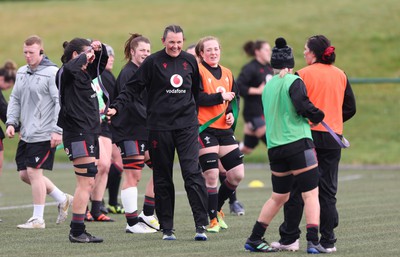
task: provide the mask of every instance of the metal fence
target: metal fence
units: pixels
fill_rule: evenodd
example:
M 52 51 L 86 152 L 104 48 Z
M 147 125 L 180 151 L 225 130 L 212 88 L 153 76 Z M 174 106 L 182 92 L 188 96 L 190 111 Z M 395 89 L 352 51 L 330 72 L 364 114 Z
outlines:
M 392 83 L 400 83 L 400 78 L 349 78 L 349 82 L 352 84 L 375 84 Z

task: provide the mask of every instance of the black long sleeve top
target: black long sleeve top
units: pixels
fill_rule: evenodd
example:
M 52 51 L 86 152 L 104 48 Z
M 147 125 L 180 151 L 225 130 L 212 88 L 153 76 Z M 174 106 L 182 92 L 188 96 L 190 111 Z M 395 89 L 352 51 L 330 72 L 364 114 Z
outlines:
M 197 113 L 197 107 L 196 103 L 199 91 L 199 74 L 197 61 L 194 56 L 183 51 L 176 57 L 172 57 L 167 54 L 165 48 L 147 57 L 134 75 L 126 84 L 126 90 L 122 91 L 117 98 L 111 105 L 118 112 L 123 109 L 128 102 L 133 101 L 146 89 L 148 94 L 147 103 L 147 128 L 150 130 L 174 130 L 192 126 L 198 126 Z
M 125 140 L 147 140 L 148 136 L 148 132 L 146 128 L 146 107 L 145 102 L 147 98 L 146 90 L 143 90 L 139 97 L 134 98 L 123 107 L 116 116 L 112 117 L 111 123 L 111 127 L 113 135 L 113 142 L 119 142 Z M 132 62 L 130 62 L 124 66 L 117 78 L 117 81 L 114 93 L 116 97 L 126 88 L 126 84 L 138 70 L 138 66 Z
M 7 118 L 6 116 L 7 112 L 7 107 L 8 105 L 6 99 L 5 99 L 3 94 L 0 90 L 0 118 L 3 122 L 5 125 Z M 0 139 L 4 139 L 5 137 L 5 135 L 2 129 L 0 127 Z
M 250 88 L 255 88 L 259 87 L 263 83 L 264 83 L 273 76 L 273 71 L 272 67 L 268 64 L 264 65 L 260 63 L 255 59 L 243 66 L 241 71 L 238 76 L 236 82 L 238 87 L 240 91 L 240 95 L 243 100 L 243 117 L 246 122 L 251 120 L 252 118 L 257 117 L 263 116 L 263 111 L 262 104 L 261 95 L 254 95 L 248 94 Z
M 108 56 L 106 51 L 95 51 L 95 58 L 94 62 L 88 65 L 86 70 L 82 70 L 82 66 L 87 63 L 87 58 L 85 54 L 82 54 L 78 57 L 64 64 L 62 68 L 57 73 L 56 78 L 56 82 L 60 92 L 60 99 L 61 107 L 57 125 L 69 132 L 84 133 L 88 134 L 91 133 L 99 134 L 101 131 L 100 122 L 99 105 L 96 92 L 92 87 L 92 80 L 104 71 L 108 60 Z M 101 49 L 107 49 L 103 44 Z

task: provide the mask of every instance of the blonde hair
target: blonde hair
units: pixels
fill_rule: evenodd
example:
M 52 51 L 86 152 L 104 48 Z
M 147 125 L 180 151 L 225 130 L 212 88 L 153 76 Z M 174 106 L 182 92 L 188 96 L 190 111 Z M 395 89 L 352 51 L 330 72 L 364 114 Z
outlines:
M 200 53 L 203 51 L 204 51 L 204 43 L 208 41 L 214 40 L 217 41 L 221 48 L 219 39 L 213 36 L 207 36 L 202 38 L 201 38 L 198 43 L 197 43 L 195 48 L 195 52 L 197 56 L 200 60 L 201 61 L 203 61 L 203 59 Z
M 25 45 L 30 46 L 34 44 L 37 44 L 43 48 L 43 43 L 42 39 L 38 36 L 37 35 L 33 35 L 29 37 L 24 41 L 24 43 Z

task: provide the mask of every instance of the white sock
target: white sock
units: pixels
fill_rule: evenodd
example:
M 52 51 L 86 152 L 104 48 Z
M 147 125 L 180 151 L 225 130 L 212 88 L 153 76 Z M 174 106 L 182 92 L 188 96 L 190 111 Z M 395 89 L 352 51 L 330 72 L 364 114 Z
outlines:
M 137 204 L 138 192 L 137 187 L 131 187 L 121 190 L 121 198 L 122 204 L 124 208 L 126 213 L 132 213 L 136 211 L 137 211 Z
M 33 208 L 34 206 L 33 215 L 34 218 L 43 219 L 44 213 L 44 209 L 45 205 L 35 205 L 34 203 Z
M 53 191 L 49 193 L 49 196 L 53 198 L 53 199 L 59 203 L 61 203 L 65 202 L 66 198 L 66 197 L 65 193 L 60 190 L 56 187 L 55 186 Z

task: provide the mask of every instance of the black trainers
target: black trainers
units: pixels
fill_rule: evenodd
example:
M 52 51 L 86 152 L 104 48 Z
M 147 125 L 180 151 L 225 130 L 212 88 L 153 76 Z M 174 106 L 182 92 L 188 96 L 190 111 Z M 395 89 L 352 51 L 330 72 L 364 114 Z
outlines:
M 196 233 L 204 233 L 206 230 L 205 226 L 196 226 Z
M 196 233 L 194 239 L 196 241 L 206 241 L 207 239 L 207 235 L 205 233 L 206 229 L 205 226 L 197 226 L 196 229 Z
M 163 231 L 163 235 L 162 239 L 165 240 L 176 240 L 176 236 L 174 234 L 172 229 L 164 229 Z
M 103 242 L 103 239 L 101 238 L 96 237 L 91 235 L 91 234 L 86 231 L 84 231 L 81 235 L 77 236 L 73 236 L 73 235 L 71 232 L 69 235 L 69 239 L 71 243 L 99 243 Z
M 307 253 L 310 254 L 329 253 L 328 252 L 322 245 L 318 243 L 319 244 L 314 244 L 310 241 L 308 241 L 307 244 Z
M 248 238 L 244 246 L 245 248 L 245 250 L 252 252 L 276 252 L 279 250 L 270 246 L 269 243 L 262 238 L 263 239 L 253 241 L 249 239 Z

